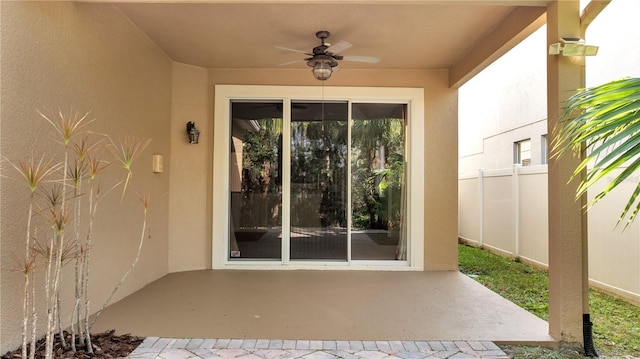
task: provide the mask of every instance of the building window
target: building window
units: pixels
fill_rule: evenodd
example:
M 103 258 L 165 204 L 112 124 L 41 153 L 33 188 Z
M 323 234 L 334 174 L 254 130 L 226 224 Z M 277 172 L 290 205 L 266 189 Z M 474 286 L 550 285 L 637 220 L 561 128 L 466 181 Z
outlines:
M 514 163 L 519 164 L 523 166 L 527 166 L 531 164 L 531 143 L 530 139 L 519 141 L 514 143 Z
M 545 134 L 541 136 L 541 164 L 547 164 L 548 162 L 548 160 L 547 135 Z

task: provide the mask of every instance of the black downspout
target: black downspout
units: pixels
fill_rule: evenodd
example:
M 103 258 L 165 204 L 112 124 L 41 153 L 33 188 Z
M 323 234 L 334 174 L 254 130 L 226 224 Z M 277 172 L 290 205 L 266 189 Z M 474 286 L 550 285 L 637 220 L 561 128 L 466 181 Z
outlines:
M 600 357 L 594 345 L 592 328 L 593 324 L 590 320 L 590 314 L 583 314 L 583 340 L 584 346 L 585 356 L 590 357 Z

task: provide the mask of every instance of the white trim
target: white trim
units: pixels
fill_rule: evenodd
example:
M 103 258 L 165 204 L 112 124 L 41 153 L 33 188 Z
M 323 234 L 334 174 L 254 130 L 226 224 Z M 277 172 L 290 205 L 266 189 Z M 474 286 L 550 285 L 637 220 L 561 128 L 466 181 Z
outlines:
M 215 85 L 215 92 L 212 197 L 213 202 L 212 225 L 212 269 L 355 269 L 378 270 L 424 270 L 424 264 L 424 132 L 424 90 L 420 88 L 387 88 L 303 86 Z M 291 99 L 300 100 L 322 100 L 348 100 L 352 102 L 403 103 L 407 104 L 409 122 L 407 126 L 409 149 L 407 156 L 407 183 L 409 216 L 407 226 L 408 249 L 409 257 L 407 261 L 374 261 L 324 262 L 315 261 L 306 263 L 302 261 L 232 261 L 228 260 L 229 214 L 229 187 L 230 109 L 229 102 L 234 99 L 271 100 L 284 100 L 285 106 Z M 290 175 L 284 167 L 283 172 L 283 180 Z M 285 150 L 283 156 L 288 155 Z
M 283 141 L 282 148 L 283 155 L 282 164 L 283 164 L 282 173 L 282 212 L 281 251 L 281 260 L 283 265 L 288 265 L 290 261 L 290 247 L 291 227 L 290 223 L 291 217 L 291 198 L 290 194 L 291 188 L 291 166 L 285 166 L 283 165 L 291 162 L 291 146 Z M 291 135 L 291 98 L 285 98 L 283 104 L 282 139 L 290 139 Z M 228 253 L 229 250 L 224 251 Z
M 348 111 L 347 140 L 347 176 L 347 188 L 350 190 L 347 190 L 347 213 L 346 217 L 347 221 L 347 260 L 350 266 L 351 265 L 352 259 L 352 205 L 352 165 L 351 167 L 352 159 L 352 150 L 351 152 L 352 144 L 351 140 L 352 132 L 353 121 L 352 114 L 352 102 L 349 100 Z

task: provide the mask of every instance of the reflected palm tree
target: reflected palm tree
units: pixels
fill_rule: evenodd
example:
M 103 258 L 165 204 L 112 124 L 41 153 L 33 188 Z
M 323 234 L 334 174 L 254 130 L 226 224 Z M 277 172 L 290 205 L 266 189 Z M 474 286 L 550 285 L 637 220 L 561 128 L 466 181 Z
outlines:
M 406 259 L 406 239 L 403 221 L 405 211 L 404 170 L 404 119 L 383 118 L 379 119 L 356 120 L 353 125 L 352 138 L 353 157 L 352 162 L 353 184 L 357 183 L 353 189 L 353 222 L 355 228 L 381 229 L 386 231 L 387 237 L 396 237 L 397 248 L 396 253 L 396 259 Z

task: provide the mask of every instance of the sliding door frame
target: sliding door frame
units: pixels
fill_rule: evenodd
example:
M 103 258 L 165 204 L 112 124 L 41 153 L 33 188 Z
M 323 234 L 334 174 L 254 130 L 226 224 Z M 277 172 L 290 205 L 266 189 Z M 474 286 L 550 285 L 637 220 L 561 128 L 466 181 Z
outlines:
M 342 87 L 305 86 L 215 85 L 215 91 L 212 193 L 213 209 L 212 214 L 212 269 L 341 269 L 392 270 L 423 270 L 424 266 L 424 127 L 424 90 L 419 88 Z M 407 235 L 408 257 L 406 261 L 386 260 L 365 261 L 361 260 L 350 260 L 351 247 L 348 241 L 348 258 L 347 262 L 305 261 L 289 260 L 290 246 L 284 232 L 290 229 L 290 196 L 283 196 L 283 232 L 282 259 L 278 261 L 266 260 L 249 260 L 235 261 L 229 259 L 230 181 L 230 161 L 229 157 L 231 116 L 231 103 L 235 100 L 254 100 L 259 101 L 272 100 L 283 101 L 283 138 L 290 138 L 291 101 L 349 101 L 349 149 L 351 138 L 351 103 L 395 103 L 407 105 L 407 164 L 406 175 L 407 207 Z M 283 186 L 291 177 L 289 143 L 283 143 Z M 351 185 L 351 165 L 348 164 L 348 185 Z M 352 222 L 350 209 L 348 215 L 348 223 Z M 352 205 L 349 197 L 349 210 Z M 349 224 L 348 233 L 352 232 Z

